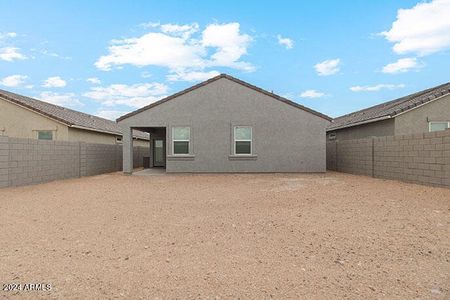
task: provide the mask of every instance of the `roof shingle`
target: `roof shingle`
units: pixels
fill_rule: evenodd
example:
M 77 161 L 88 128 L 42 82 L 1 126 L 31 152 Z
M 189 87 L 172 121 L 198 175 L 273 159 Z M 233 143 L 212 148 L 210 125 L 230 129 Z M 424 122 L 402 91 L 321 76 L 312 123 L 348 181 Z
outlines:
M 72 127 L 81 127 L 87 130 L 98 131 L 118 135 L 122 135 L 120 126 L 116 122 L 88 114 L 63 107 L 32 98 L 24 96 L 3 90 L 0 89 L 0 97 L 8 101 L 24 107 L 58 121 Z M 134 136 L 141 138 L 148 139 L 148 134 L 138 131 L 134 131 Z
M 371 107 L 345 115 L 334 119 L 332 123 L 328 126 L 327 131 L 360 125 L 360 124 L 373 122 L 380 119 L 394 117 L 400 113 L 410 110 L 420 105 L 424 104 L 444 95 L 450 94 L 450 82 L 412 94 L 387 102 Z

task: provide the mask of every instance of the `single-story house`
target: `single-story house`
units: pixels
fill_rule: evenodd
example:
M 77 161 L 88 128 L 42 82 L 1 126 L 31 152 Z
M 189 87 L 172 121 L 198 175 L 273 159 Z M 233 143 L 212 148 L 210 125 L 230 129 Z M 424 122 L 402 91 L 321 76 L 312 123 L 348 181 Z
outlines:
M 403 135 L 435 131 L 444 130 L 450 127 L 450 82 L 432 88 L 355 112 L 334 119 L 327 129 L 327 138 L 330 140 L 358 139 L 373 136 L 386 136 Z
M 332 118 L 226 74 L 222 74 L 121 117 L 117 121 L 123 130 L 123 171 L 131 174 L 133 158 L 131 132 L 136 129 L 150 133 L 151 167 L 163 167 L 168 172 L 326 172 L 326 128 Z
M 122 139 L 121 129 L 116 122 L 70 109 L 28 97 L 16 94 L 8 91 L 0 90 L 0 135 L 19 138 L 65 141 L 78 141 L 90 143 L 109 144 L 122 144 Z M 135 146 L 149 146 L 149 137 L 147 133 L 134 131 Z

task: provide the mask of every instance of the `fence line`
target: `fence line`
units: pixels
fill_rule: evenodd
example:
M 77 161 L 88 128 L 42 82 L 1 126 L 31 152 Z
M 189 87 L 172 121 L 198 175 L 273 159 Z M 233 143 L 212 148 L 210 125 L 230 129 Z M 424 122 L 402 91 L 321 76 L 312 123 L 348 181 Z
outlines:
M 55 180 L 81 177 L 113 172 L 122 170 L 122 145 L 93 144 L 81 142 L 47 141 L 33 139 L 11 138 L 4 136 L 0 136 L 0 187 L 18 186 L 48 182 Z M 142 167 L 143 161 L 143 156 L 148 156 L 149 152 L 149 148 L 140 146 L 134 147 L 134 167 Z
M 430 185 L 450 187 L 450 129 L 445 131 L 398 136 L 376 137 L 349 140 L 327 141 L 327 169 L 347 173 L 370 176 L 380 178 L 393 179 Z

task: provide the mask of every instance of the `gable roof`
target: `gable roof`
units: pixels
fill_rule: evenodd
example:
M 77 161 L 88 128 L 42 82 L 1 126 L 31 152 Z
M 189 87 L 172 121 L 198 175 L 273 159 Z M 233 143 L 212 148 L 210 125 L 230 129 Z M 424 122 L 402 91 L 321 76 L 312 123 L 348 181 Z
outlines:
M 193 86 L 174 94 L 160 100 L 149 105 L 143 107 L 137 110 L 127 114 L 120 117 L 116 120 L 118 122 L 137 114 L 152 108 L 156 106 L 185 94 L 204 86 L 216 81 L 222 78 L 225 78 L 239 84 L 271 97 L 276 100 L 280 101 L 284 103 L 300 109 L 330 121 L 332 120 L 331 117 L 313 110 L 297 103 L 275 94 L 267 91 L 263 89 L 250 84 L 227 74 L 221 74 L 214 77 Z
M 339 117 L 334 119 L 332 123 L 328 126 L 327 131 L 340 129 L 359 125 L 378 121 L 391 118 L 395 118 L 398 114 L 405 112 L 432 101 L 440 97 L 450 94 L 450 82 L 444 84 L 418 92 L 390 101 L 358 111 Z
M 116 135 L 122 135 L 121 128 L 116 122 L 95 116 L 70 109 L 32 98 L 24 96 L 3 90 L 0 89 L 0 98 L 15 104 L 26 108 L 64 124 L 70 127 Z M 139 138 L 148 139 L 148 135 L 142 132 L 136 131 L 135 130 L 134 135 Z

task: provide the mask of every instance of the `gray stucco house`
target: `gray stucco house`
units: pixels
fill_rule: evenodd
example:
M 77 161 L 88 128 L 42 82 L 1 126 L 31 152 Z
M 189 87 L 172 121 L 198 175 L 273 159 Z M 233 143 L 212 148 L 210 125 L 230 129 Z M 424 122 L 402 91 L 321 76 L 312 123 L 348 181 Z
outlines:
M 403 135 L 426 132 L 444 130 L 450 127 L 450 82 L 391 101 L 387 102 L 355 112 L 334 119 L 327 129 L 327 138 L 330 140 L 337 140 L 356 139 L 374 136 L 386 136 Z
M 151 145 L 150 167 L 165 167 L 167 172 L 326 172 L 326 129 L 331 119 L 327 116 L 267 91 L 225 74 L 222 74 L 121 117 L 117 121 L 123 130 L 123 169 L 125 173 L 131 173 L 133 168 L 132 164 L 133 158 L 131 132 L 136 129 L 150 133 Z

